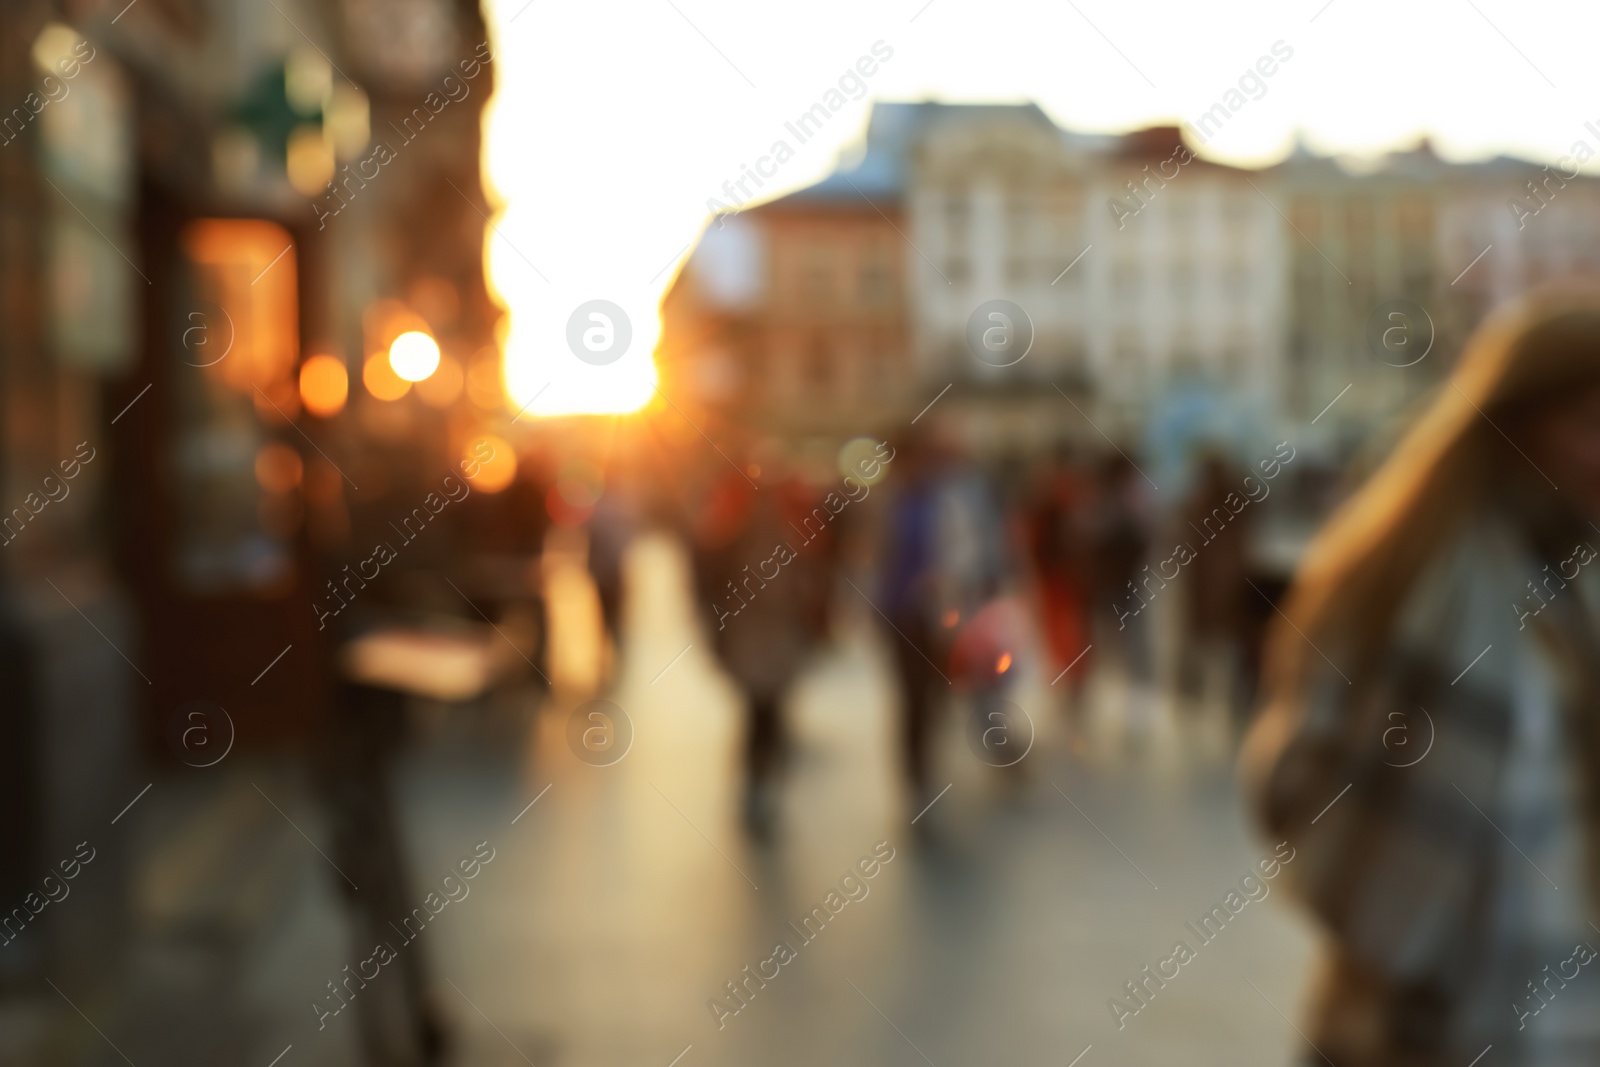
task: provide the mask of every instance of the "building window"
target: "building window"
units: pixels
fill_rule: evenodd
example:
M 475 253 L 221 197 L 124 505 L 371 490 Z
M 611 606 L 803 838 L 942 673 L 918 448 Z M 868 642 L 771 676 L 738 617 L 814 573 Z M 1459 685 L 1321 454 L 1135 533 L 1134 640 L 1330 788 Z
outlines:
M 805 253 L 801 273 L 801 291 L 804 302 L 815 305 L 826 303 L 833 295 L 833 270 L 829 248 L 814 245 Z
M 1352 272 L 1356 261 L 1370 259 L 1374 253 L 1374 246 L 1376 214 L 1374 204 L 1367 197 L 1352 197 L 1345 203 L 1345 221 L 1346 257 L 1352 264 Z
M 1076 286 L 1085 274 L 1081 260 L 1075 264 L 1076 254 L 1059 255 L 1052 259 L 1047 258 L 1041 262 L 1041 280 L 1056 289 L 1063 290 Z
M 1192 323 L 1182 322 L 1175 327 L 1171 363 L 1171 371 L 1181 374 L 1197 374 L 1201 372 L 1202 366 L 1199 349 L 1196 343 L 1196 332 Z
M 1399 200 L 1396 210 L 1398 225 L 1402 238 L 1425 243 L 1431 239 L 1433 228 L 1433 214 L 1432 205 L 1426 198 L 1415 196 L 1406 196 Z
M 1031 273 L 1030 268 L 1034 252 L 1033 244 L 1040 232 L 1037 203 L 1033 195 L 1019 194 L 1008 197 L 1006 205 L 1006 225 L 1005 229 L 1006 249 L 1006 278 L 1009 283 L 1021 284 L 1027 281 Z
M 1116 296 L 1123 298 L 1138 298 L 1140 285 L 1140 264 L 1132 259 L 1116 261 L 1113 267 L 1113 289 Z
M 970 237 L 970 208 L 965 192 L 955 192 L 946 197 L 943 210 L 944 240 L 944 263 L 941 270 L 947 280 L 952 284 L 962 284 L 970 277 L 970 267 L 968 256 Z
M 954 238 L 965 238 L 970 216 L 969 203 L 964 192 L 952 192 L 946 198 L 944 204 L 945 225 L 947 233 Z
M 1220 363 L 1223 376 L 1230 379 L 1242 378 L 1245 374 L 1248 348 L 1246 336 L 1236 331 L 1229 334 L 1222 347 Z
M 1226 264 L 1223 271 L 1223 287 L 1225 295 L 1230 299 L 1237 300 L 1242 299 L 1248 294 L 1248 272 L 1243 262 L 1233 261 Z
M 238 330 L 230 335 L 231 359 L 199 357 L 200 371 L 180 376 L 174 406 L 174 484 L 178 509 L 170 551 L 179 582 L 190 592 L 207 595 L 277 586 L 291 578 L 296 563 L 292 545 L 305 513 L 302 460 L 261 415 L 257 395 L 268 399 L 295 395 L 297 255 L 291 235 L 275 222 L 250 219 L 197 219 L 182 230 L 178 265 L 196 299 L 203 298 Z M 326 510 L 344 518 L 341 490 L 318 493 Z M 175 315 L 178 330 L 202 319 Z M 262 470 L 277 472 L 264 480 Z
M 1047 251 L 1041 261 L 1045 283 L 1065 286 L 1074 282 L 1080 271 L 1081 265 L 1062 277 L 1062 272 L 1082 252 L 1086 243 L 1083 237 L 1083 208 L 1081 190 L 1075 186 L 1062 186 L 1051 191 L 1045 198 L 1043 210 L 1043 222 L 1048 226 Z
M 1321 213 L 1316 202 L 1308 198 L 1299 198 L 1292 203 L 1289 213 L 1291 225 L 1296 231 L 1305 237 L 1306 241 L 1314 244 L 1321 232 Z
M 1433 275 L 1430 259 L 1426 251 L 1410 246 L 1402 246 L 1400 261 L 1401 287 L 1405 297 L 1419 302 L 1427 298 L 1432 289 Z
M 1180 300 L 1188 300 L 1193 298 L 1196 290 L 1196 266 L 1192 260 L 1184 259 L 1173 263 L 1171 271 L 1171 284 L 1173 296 Z
M 1086 350 L 1082 336 L 1072 336 L 1065 339 L 1061 346 L 1060 365 L 1063 375 L 1074 381 L 1086 381 L 1088 376 Z
M 833 382 L 833 370 L 830 350 L 823 342 L 819 341 L 813 344 L 806 354 L 803 364 L 803 383 L 804 391 L 814 396 L 825 397 L 829 395 Z
M 1193 200 L 1179 194 L 1170 203 L 1170 223 L 1174 236 L 1178 239 L 1187 239 L 1195 229 L 1196 221 L 1196 206 Z
M 874 338 L 863 356 L 860 367 L 860 380 L 864 395 L 873 400 L 880 398 L 883 390 L 891 386 L 890 375 L 891 354 L 886 343 L 882 338 Z
M 882 307 L 892 303 L 892 294 L 891 271 L 887 256 L 880 250 L 875 249 L 868 252 L 861 267 L 859 277 L 859 300 L 864 307 Z
M 1144 365 L 1142 344 L 1136 327 L 1130 324 L 1120 329 L 1116 335 L 1113 347 L 1113 358 L 1110 376 L 1113 390 L 1119 394 L 1127 395 L 1139 390 Z

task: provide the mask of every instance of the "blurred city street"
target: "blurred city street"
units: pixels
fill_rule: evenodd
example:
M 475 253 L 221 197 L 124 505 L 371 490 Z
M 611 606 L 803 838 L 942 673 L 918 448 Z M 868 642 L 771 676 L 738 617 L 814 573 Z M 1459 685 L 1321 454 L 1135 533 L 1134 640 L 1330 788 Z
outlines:
M 1599 1052 L 1600 852 L 1600 298 L 1600 118 L 1584 110 L 1600 11 L 1572 3 L 1521 21 L 1509 0 L 1224 0 L 1219 4 L 933 0 L 752 5 L 720 0 L 561 5 L 523 0 L 9 0 L 0 6 L 0 1067 L 963 1067 L 968 1066 L 1595 1067 Z
M 1141 734 L 1126 732 L 1127 685 L 1109 668 L 1089 686 L 1093 715 L 1075 745 L 1036 671 L 1019 678 L 1015 695 L 1039 726 L 1034 748 L 1017 767 L 998 771 L 972 758 L 952 707 L 937 765 L 949 788 L 917 821 L 895 791 L 890 680 L 870 610 L 848 612 L 794 696 L 794 748 L 776 842 L 752 847 L 737 827 L 737 695 L 704 654 L 688 615 L 681 548 L 660 536 L 638 544 L 628 570 L 637 587 L 627 620 L 628 655 L 612 698 L 633 720 L 633 748 L 612 766 L 583 764 L 566 745 L 567 710 L 558 704 L 424 709 L 394 781 L 418 898 L 485 840 L 496 856 L 416 942 L 436 969 L 438 1003 L 452 1028 L 455 1065 L 667 1064 L 689 1045 L 682 1064 L 1066 1063 L 1091 1044 L 1095 1063 L 1284 1063 L 1295 1041 L 1287 1021 L 1301 1003 L 1310 929 L 1278 896 L 1250 910 L 1120 1031 L 1106 1002 L 1170 947 L 1272 849 L 1244 828 L 1222 709 L 1183 708 L 1161 696 Z M 340 1065 L 354 1056 L 355 1020 L 346 1015 L 309 1028 L 328 981 L 360 955 L 342 907 L 341 876 L 315 848 L 328 839 L 292 767 L 259 759 L 158 778 L 151 796 L 120 825 L 148 856 L 129 999 L 85 1011 L 134 1063 L 269 1063 L 295 1033 L 294 1063 Z M 781 939 L 801 945 L 791 930 L 878 841 L 894 851 L 870 887 L 720 1030 L 706 1004 Z M 255 910 L 229 916 L 232 940 L 182 938 L 171 923 L 198 897 L 236 913 L 230 885 L 250 887 Z M 85 1065 L 121 1062 L 65 1005 L 44 1001 L 55 1041 L 79 1044 Z M 591 590 L 578 580 L 554 610 L 583 623 Z

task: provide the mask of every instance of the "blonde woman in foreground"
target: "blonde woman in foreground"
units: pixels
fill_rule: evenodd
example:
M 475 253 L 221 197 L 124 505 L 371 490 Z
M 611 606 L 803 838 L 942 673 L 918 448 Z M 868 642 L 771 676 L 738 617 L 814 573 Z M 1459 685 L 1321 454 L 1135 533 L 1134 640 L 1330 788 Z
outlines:
M 1434 402 L 1388 460 L 1333 518 L 1310 549 L 1271 640 L 1265 678 L 1267 707 L 1247 740 L 1242 765 L 1255 810 L 1274 840 L 1288 837 L 1301 854 L 1288 876 L 1327 935 L 1305 1033 L 1305 1062 L 1350 1067 L 1417 1065 L 1556 1067 L 1600 1064 L 1600 907 L 1595 907 L 1600 771 L 1600 336 L 1600 288 L 1567 287 L 1540 292 L 1495 315 L 1480 328 Z

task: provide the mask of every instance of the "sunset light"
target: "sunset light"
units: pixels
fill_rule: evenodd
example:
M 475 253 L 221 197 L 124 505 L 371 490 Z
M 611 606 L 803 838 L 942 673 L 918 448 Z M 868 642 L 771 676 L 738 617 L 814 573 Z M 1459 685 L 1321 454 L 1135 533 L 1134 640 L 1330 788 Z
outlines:
M 897 0 L 623 0 L 0 0 L 1 434 L 0 1065 L 583 1067 L 1196 1063 L 1373 1067 L 1600 1067 L 1600 620 L 1600 3 L 1497 0 Z

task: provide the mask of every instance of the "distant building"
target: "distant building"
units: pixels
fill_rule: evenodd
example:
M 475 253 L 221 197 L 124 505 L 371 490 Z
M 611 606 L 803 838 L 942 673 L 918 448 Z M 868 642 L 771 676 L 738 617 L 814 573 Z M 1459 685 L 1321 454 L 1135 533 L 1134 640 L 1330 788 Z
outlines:
M 1282 409 L 1289 421 L 1308 421 L 1350 386 L 1330 413 L 1324 431 L 1340 426 L 1365 428 L 1434 381 L 1446 362 L 1438 356 L 1456 347 L 1482 312 L 1475 306 L 1454 314 L 1446 309 L 1461 304 L 1444 296 L 1453 273 L 1441 276 L 1445 259 L 1437 241 L 1439 214 L 1449 195 L 1450 168 L 1425 149 L 1389 157 L 1387 164 L 1366 174 L 1352 174 L 1333 160 L 1300 149 L 1262 176 L 1282 216 L 1286 250 Z M 1374 357 L 1367 335 L 1369 320 L 1379 304 L 1400 298 L 1428 308 L 1434 331 L 1433 359 L 1410 366 L 1387 365 Z M 1392 333 L 1393 345 L 1427 351 L 1427 324 L 1403 326 L 1415 336 Z M 1409 362 L 1410 351 L 1390 356 L 1394 365 Z
M 1449 367 L 1466 337 L 1492 306 L 1548 277 L 1600 270 L 1600 187 L 1592 179 L 1505 158 L 1474 164 L 1450 164 L 1424 145 L 1361 164 L 1315 155 L 1302 146 L 1277 166 L 1251 171 L 1199 159 L 1175 127 L 1155 127 L 1116 137 L 1061 130 L 1037 105 L 876 104 L 860 158 L 811 188 L 715 221 L 665 301 L 663 373 L 696 402 L 753 417 L 769 432 L 820 436 L 857 433 L 909 419 L 946 387 L 940 417 L 961 419 L 980 446 L 1001 449 L 1067 439 L 1137 441 L 1177 394 L 1207 396 L 1220 421 L 1270 432 L 1291 432 L 1334 461 L 1403 411 Z M 968 321 L 980 304 L 999 297 L 1021 306 L 1033 326 L 1033 346 L 1015 366 L 989 366 L 969 351 Z M 1387 305 L 1401 299 L 1424 309 L 1395 319 Z
M 663 373 L 709 405 L 756 402 L 764 426 L 798 433 L 859 432 L 869 423 L 904 421 L 950 384 L 945 404 L 999 446 L 1098 433 L 1082 421 L 1062 431 L 1062 393 L 1091 408 L 1122 433 L 1133 432 L 1147 412 L 1153 386 L 1175 373 L 1212 377 L 1270 398 L 1282 329 L 1283 243 L 1275 211 L 1247 184 L 1247 173 L 1194 159 L 1174 128 L 1156 128 L 1123 138 L 1063 132 L 1036 106 L 923 104 L 877 104 L 860 162 L 803 191 L 715 221 L 664 305 Z M 975 307 L 997 297 L 1022 306 L 1035 332 L 1032 348 L 1016 367 L 994 367 L 974 359 L 965 336 Z
M 1090 392 L 1101 411 L 1126 433 L 1140 425 L 1163 384 L 1179 377 L 1213 383 L 1223 392 L 1269 406 L 1278 396 L 1285 254 L 1281 223 L 1247 172 L 1197 159 L 1174 127 L 1158 127 L 1121 137 L 1100 157 L 1089 201 L 1090 236 L 1096 245 L 1080 264 L 1093 313 L 1090 325 Z
M 897 190 L 858 174 L 851 179 L 836 177 L 800 193 L 715 221 L 702 240 L 693 261 L 663 303 L 664 339 L 660 357 L 669 397 L 686 386 L 697 403 L 736 410 L 769 432 L 798 436 L 858 433 L 914 398 L 913 385 L 921 379 L 909 359 L 906 257 L 913 254 L 901 236 L 904 226 Z

